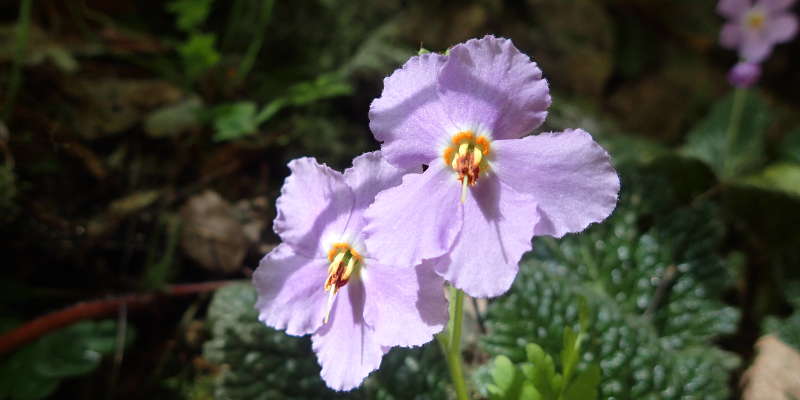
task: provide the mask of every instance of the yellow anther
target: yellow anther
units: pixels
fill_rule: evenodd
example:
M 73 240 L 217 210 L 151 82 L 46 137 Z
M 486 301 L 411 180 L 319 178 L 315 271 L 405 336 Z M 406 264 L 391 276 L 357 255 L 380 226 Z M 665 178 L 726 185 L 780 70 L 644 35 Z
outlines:
M 483 155 L 482 151 L 478 148 L 476 146 L 473 150 L 473 165 L 479 165 L 482 159 Z
M 461 144 L 460 144 L 458 152 L 459 156 L 463 156 L 462 157 L 466 155 L 469 148 L 469 143 L 463 143 Z
M 328 274 L 330 275 L 335 273 L 346 254 L 346 252 L 342 251 L 338 253 L 330 264 L 328 268 Z
M 348 262 L 346 266 L 345 270 L 342 276 L 343 281 L 344 280 L 349 280 L 350 276 L 352 273 L 355 267 L 355 265 L 357 261 L 355 257 L 351 257 Z
M 458 170 L 458 157 L 453 157 L 451 164 L 451 166 L 454 170 Z

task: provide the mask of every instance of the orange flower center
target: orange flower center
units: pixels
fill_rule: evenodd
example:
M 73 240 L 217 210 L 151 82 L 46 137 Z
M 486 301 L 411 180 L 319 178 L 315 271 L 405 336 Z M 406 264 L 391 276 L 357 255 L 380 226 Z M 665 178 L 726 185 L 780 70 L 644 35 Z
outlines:
M 328 269 L 328 275 L 324 285 L 324 290 L 329 292 L 328 300 L 325 307 L 326 312 L 322 323 L 327 323 L 332 306 L 339 289 L 347 284 L 353 275 L 358 275 L 363 260 L 362 256 L 347 243 L 334 243 L 328 253 L 328 259 L 330 262 Z
M 477 136 L 471 131 L 463 131 L 454 135 L 451 140 L 451 145 L 446 148 L 442 154 L 444 162 L 451 167 L 457 174 L 457 180 L 461 182 L 462 190 L 461 202 L 464 203 L 466 196 L 466 190 L 468 186 L 474 186 L 477 182 L 481 172 L 487 170 L 488 166 L 486 158 L 490 151 L 490 141 L 484 136 Z

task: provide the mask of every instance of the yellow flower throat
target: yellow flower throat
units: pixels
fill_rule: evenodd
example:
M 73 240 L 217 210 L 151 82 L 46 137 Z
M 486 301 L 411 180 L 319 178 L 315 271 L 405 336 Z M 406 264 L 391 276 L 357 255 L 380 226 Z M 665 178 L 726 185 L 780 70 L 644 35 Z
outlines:
M 468 186 L 474 186 L 477 182 L 481 172 L 488 170 L 488 164 L 486 158 L 490 150 L 490 142 L 485 136 L 477 136 L 471 131 L 463 131 L 454 135 L 451 140 L 451 145 L 446 148 L 442 155 L 445 163 L 450 166 L 457 174 L 457 178 L 461 183 L 462 188 L 461 199 L 462 204 L 465 200 Z

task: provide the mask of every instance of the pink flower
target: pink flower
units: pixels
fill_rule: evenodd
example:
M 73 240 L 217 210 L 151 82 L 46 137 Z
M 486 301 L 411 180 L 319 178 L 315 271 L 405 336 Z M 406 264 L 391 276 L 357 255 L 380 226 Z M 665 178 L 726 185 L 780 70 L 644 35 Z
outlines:
M 412 58 L 385 80 L 382 96 L 373 101 L 370 110 L 370 127 L 389 163 L 401 168 L 429 167 L 423 174 L 406 174 L 401 185 L 385 190 L 366 211 L 366 245 L 385 257 L 384 262 L 397 265 L 414 265 L 430 258 L 438 274 L 473 297 L 498 296 L 508 289 L 516 275 L 521 256 L 530 249 L 533 235 L 562 236 L 569 232 L 577 232 L 607 217 L 616 206 L 619 180 L 606 152 L 585 131 L 577 130 L 526 136 L 544 121 L 550 102 L 548 86 L 536 64 L 514 47 L 510 40 L 487 36 L 453 46 L 446 56 L 432 53 Z
M 353 162 L 353 166 L 342 174 L 309 158 L 296 159 L 289 163 L 291 174 L 286 180 L 276 204 L 278 213 L 273 226 L 283 242 L 263 258 L 252 279 L 258 294 L 256 306 L 261 321 L 272 328 L 284 330 L 291 335 L 312 334 L 313 348 L 322 367 L 321 376 L 328 386 L 337 390 L 349 390 L 359 385 L 368 374 L 379 367 L 383 355 L 391 346 L 416 346 L 430 341 L 434 334 L 442 330 L 448 319 L 447 303 L 443 291 L 443 280 L 433 272 L 429 265 L 395 265 L 381 263 L 374 258 L 380 253 L 365 247 L 362 232 L 364 224 L 363 212 L 381 190 L 397 185 L 409 170 L 397 168 L 386 163 L 378 151 L 359 156 Z

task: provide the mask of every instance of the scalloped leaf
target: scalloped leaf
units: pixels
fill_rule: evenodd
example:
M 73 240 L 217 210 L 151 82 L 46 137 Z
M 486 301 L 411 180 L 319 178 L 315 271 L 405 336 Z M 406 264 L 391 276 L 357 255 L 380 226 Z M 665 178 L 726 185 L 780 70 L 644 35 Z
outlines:
M 526 343 L 537 343 L 548 353 L 554 354 L 562 348 L 565 327 L 578 330 L 581 298 L 586 298 L 592 319 L 589 323 L 585 351 L 577 369 L 581 373 L 594 361 L 603 369 L 599 398 L 641 399 L 673 399 L 684 398 L 727 399 L 729 374 L 739 361 L 736 357 L 714 347 L 711 339 L 735 331 L 739 316 L 738 311 L 722 302 L 721 297 L 731 282 L 731 264 L 716 254 L 723 232 L 714 208 L 702 205 L 669 213 L 664 211 L 670 200 L 640 181 L 641 176 L 628 176 L 626 194 L 612 218 L 581 233 L 560 240 L 536 239 L 536 253 L 524 262 L 511 292 L 492 303 L 488 313 L 489 334 L 482 343 L 491 355 L 505 355 L 516 363 L 527 359 L 522 348 Z

